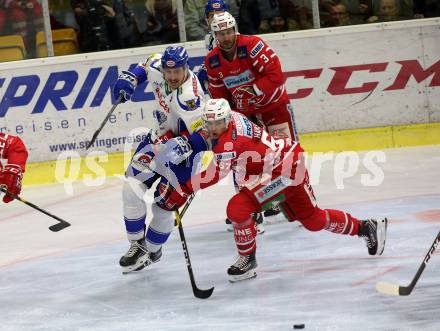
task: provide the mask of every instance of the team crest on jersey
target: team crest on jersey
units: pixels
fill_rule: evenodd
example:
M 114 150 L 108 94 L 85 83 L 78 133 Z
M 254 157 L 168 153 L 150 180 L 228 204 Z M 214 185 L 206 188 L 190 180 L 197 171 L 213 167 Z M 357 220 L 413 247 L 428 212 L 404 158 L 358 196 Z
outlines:
M 260 40 L 254 47 L 251 51 L 250 53 L 250 57 L 253 58 L 257 56 L 263 48 L 264 46 L 263 42 Z
M 201 101 L 200 97 L 194 98 L 196 99 L 185 100 L 184 103 L 180 101 L 179 95 L 177 95 L 177 101 L 180 108 L 186 111 L 193 111 L 200 107 L 201 105 Z
M 185 102 L 187 106 L 190 110 L 193 110 L 197 108 L 196 101 L 198 100 L 194 99 L 190 99 L 192 100 L 186 100 Z
M 133 158 L 132 162 L 133 168 L 137 170 L 138 171 L 143 171 L 148 170 L 151 168 L 149 166 L 151 162 L 153 157 L 147 154 L 136 154 Z
M 243 58 L 247 58 L 248 56 L 247 46 L 240 46 L 238 47 L 237 48 L 237 54 L 238 58 L 243 59 Z
M 209 60 L 209 65 L 211 69 L 212 69 L 216 68 L 220 66 L 219 56 L 217 55 L 210 57 Z
M 145 165 L 150 163 L 152 159 L 151 156 L 147 155 L 148 154 L 144 154 L 140 156 L 137 160 L 138 161 L 144 164 L 145 164 Z

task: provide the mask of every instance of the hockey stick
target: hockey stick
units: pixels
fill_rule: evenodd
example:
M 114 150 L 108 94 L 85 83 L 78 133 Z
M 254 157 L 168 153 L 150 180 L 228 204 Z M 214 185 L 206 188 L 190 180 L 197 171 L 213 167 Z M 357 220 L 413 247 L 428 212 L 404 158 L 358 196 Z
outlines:
M 186 241 L 182 225 L 181 218 L 185 213 L 194 198 L 195 194 L 193 193 L 189 198 L 181 212 L 175 209 L 175 215 L 183 250 L 192 287 L 193 292 L 195 297 L 202 299 L 208 298 L 213 294 L 214 287 L 206 290 L 199 289 L 196 285 L 192 268 L 188 250 Z
M 113 112 L 116 108 L 121 102 L 123 97 L 123 94 L 121 93 L 116 101 L 117 102 L 113 105 L 105 118 L 98 129 L 98 130 L 95 131 L 89 144 L 87 145 L 86 150 L 87 150 L 93 145 L 96 140 L 96 139 L 106 123 Z
M 418 270 L 416 274 L 411 282 L 408 286 L 399 286 L 398 284 L 394 284 L 386 282 L 378 282 L 376 285 L 376 290 L 381 293 L 397 296 L 405 296 L 410 294 L 414 288 L 418 280 L 425 268 L 428 262 L 435 252 L 436 248 L 440 241 L 440 232 L 439 232 L 423 261 Z
M 4 187 L 5 186 L 0 186 L 0 191 L 21 202 L 43 213 L 44 214 L 57 220 L 59 223 L 49 226 L 49 230 L 54 231 L 52 232 L 57 232 L 64 229 L 65 228 L 70 226 L 71 224 L 64 220 L 56 216 L 37 206 L 23 199 L 18 196 L 7 191 Z
M 299 136 L 296 124 L 296 122 L 293 107 L 291 102 L 289 102 L 290 107 L 291 109 L 290 113 L 292 118 L 293 131 L 294 137 L 292 137 L 292 139 L 299 142 Z

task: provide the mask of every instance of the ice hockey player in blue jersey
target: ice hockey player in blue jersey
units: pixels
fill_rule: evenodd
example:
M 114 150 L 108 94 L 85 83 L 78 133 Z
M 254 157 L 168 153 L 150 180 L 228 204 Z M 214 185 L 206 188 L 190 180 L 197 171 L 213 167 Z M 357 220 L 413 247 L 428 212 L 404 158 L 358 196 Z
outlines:
M 201 117 L 201 112 L 204 107 L 204 93 L 196 76 L 188 67 L 188 55 L 184 47 L 166 47 L 164 54 L 153 54 L 130 71 L 122 71 L 113 88 L 113 93 L 116 99 L 122 94 L 122 102 L 130 100 L 137 85 L 148 80 L 154 94 L 157 108 L 154 112 L 158 128 L 156 132 L 150 132 L 139 145 L 125 173 L 126 178 L 123 188 L 123 209 L 125 226 L 130 246 L 129 250 L 122 256 L 119 263 L 124 273 L 140 270 L 161 258 L 162 252 L 161 247 L 167 240 L 174 226 L 173 210 L 175 206 L 169 205 L 167 197 L 173 189 L 172 184 L 163 175 L 164 169 L 157 169 L 153 166 L 155 158 L 160 158 L 161 145 L 166 143 L 169 138 L 188 135 L 200 129 L 203 124 Z M 142 196 L 156 183 L 154 195 L 156 201 L 152 205 L 152 219 L 147 230 L 146 225 L 147 208 Z M 179 139 L 174 139 L 169 142 L 175 144 L 171 147 L 179 150 Z M 187 167 L 191 169 L 193 165 L 190 157 Z M 186 154 L 185 149 L 180 152 Z

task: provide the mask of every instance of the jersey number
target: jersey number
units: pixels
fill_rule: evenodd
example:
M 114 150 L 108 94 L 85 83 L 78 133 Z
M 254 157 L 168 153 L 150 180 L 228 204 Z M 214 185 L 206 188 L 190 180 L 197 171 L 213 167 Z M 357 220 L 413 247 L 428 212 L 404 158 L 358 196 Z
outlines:
M 268 147 L 273 151 L 277 151 L 283 149 L 285 144 L 284 140 L 282 139 L 276 139 L 273 137 L 269 136 L 267 132 L 263 130 L 261 138 L 261 142 Z

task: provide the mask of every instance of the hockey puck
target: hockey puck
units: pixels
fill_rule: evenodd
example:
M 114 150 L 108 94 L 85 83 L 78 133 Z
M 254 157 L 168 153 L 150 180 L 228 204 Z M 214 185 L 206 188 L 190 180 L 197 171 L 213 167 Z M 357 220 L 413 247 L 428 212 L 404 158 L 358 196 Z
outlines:
M 303 329 L 305 328 L 305 324 L 294 324 L 293 327 L 293 329 Z

